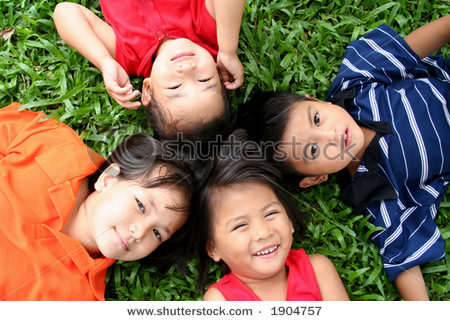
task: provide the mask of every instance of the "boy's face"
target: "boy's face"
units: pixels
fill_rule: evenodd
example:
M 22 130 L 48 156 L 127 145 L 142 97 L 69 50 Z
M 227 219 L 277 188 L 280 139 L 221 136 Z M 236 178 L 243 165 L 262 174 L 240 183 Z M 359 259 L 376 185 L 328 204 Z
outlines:
M 154 62 L 149 80 L 151 94 L 164 108 L 166 113 L 178 121 L 182 131 L 184 126 L 189 127 L 221 117 L 224 113 L 221 82 L 215 61 L 208 51 L 187 39 L 182 38 L 168 41 L 161 44 Z
M 111 176 L 99 178 L 95 186 L 96 190 L 85 200 L 87 217 L 85 229 L 93 240 L 92 245 L 105 256 L 113 259 L 129 261 L 140 259 L 147 256 L 183 225 L 187 218 L 187 213 L 183 213 L 173 210 L 173 207 L 186 206 L 183 194 L 179 189 L 164 186 L 146 189 L 140 186 L 133 181 L 118 180 Z
M 364 141 L 364 136 L 362 130 L 346 110 L 338 106 L 321 101 L 301 101 L 294 106 L 292 110 L 282 138 L 282 143 L 280 147 L 281 154 L 288 155 L 288 160 L 298 172 L 307 175 L 319 175 L 335 173 L 346 167 L 352 160 L 357 158 L 358 154 L 362 149 Z
M 213 240 L 207 249 L 210 257 L 217 262 L 223 260 L 233 272 L 242 280 L 246 278 L 255 279 L 272 277 L 284 272 L 285 262 L 292 245 L 292 235 L 294 228 L 284 208 L 270 187 L 263 184 L 244 184 L 231 187 L 216 192 L 220 194 L 215 206 L 213 222 Z

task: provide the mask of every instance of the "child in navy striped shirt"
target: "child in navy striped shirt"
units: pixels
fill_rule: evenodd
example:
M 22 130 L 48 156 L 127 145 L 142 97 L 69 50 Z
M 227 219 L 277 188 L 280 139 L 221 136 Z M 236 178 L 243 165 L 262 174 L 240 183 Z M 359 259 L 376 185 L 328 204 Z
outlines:
M 382 25 L 348 46 L 341 67 L 325 102 L 289 93 L 267 93 L 257 96 L 243 108 L 240 119 L 254 140 L 274 143 L 269 155 L 283 170 L 287 179 L 303 188 L 326 181 L 329 174 L 338 173 L 342 201 L 352 207 L 355 213 L 366 212 L 370 217 L 370 221 L 383 229 L 373 234 L 372 239 L 379 248 L 386 273 L 395 284 L 404 300 L 428 300 L 428 294 L 419 265 L 445 257 L 444 242 L 436 225 L 434 219 L 450 178 L 450 70 L 447 60 L 438 56 L 428 56 L 450 41 L 450 16 L 445 16 L 418 29 L 404 38 L 386 25 Z

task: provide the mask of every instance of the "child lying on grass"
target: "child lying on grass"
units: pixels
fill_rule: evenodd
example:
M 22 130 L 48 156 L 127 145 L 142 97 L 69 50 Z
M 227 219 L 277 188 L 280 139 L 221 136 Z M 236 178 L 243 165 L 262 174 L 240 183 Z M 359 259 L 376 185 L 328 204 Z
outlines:
M 142 104 L 149 107 L 153 129 L 162 137 L 175 138 L 177 130 L 183 132 L 186 138 L 199 139 L 208 139 L 223 131 L 231 120 L 231 112 L 225 88 L 234 90 L 243 84 L 243 67 L 236 53 L 242 16 L 245 0 L 222 1 L 212 0 L 183 0 L 173 1 L 157 0 L 149 1 L 127 0 L 123 1 L 101 0 L 100 4 L 106 22 L 101 19 L 88 9 L 80 5 L 72 3 L 61 3 L 56 6 L 53 17 L 60 36 L 68 44 L 77 50 L 102 71 L 105 85 L 108 92 L 121 106 L 134 109 L 140 107 L 140 102 L 134 100 L 139 94 L 139 90 L 133 90 L 128 75 L 144 76 L 141 100 Z
M 326 181 L 329 174 L 339 172 L 342 201 L 353 208 L 355 213 L 366 212 L 370 217 L 370 222 L 384 229 L 371 237 L 379 248 L 385 270 L 404 300 L 429 300 L 419 265 L 432 261 L 443 259 L 445 255 L 444 242 L 436 225 L 434 219 L 450 178 L 450 120 L 449 106 L 450 96 L 450 69 L 447 61 L 442 57 L 430 55 L 450 41 L 450 16 L 445 16 L 420 28 L 403 38 L 388 26 L 382 25 L 348 46 L 342 65 L 325 102 L 293 94 L 283 93 L 266 93 L 256 98 L 243 109 L 240 119 L 249 132 L 250 137 L 257 141 L 274 142 L 271 157 L 283 170 L 287 181 L 294 182 L 303 188 Z
M 15 103 L 0 110 L 0 265 L 2 273 L 0 279 L 0 300 L 104 300 L 106 269 L 117 260 L 131 261 L 154 256 L 153 263 L 172 263 L 183 251 L 183 241 L 190 211 L 190 199 L 195 188 L 189 161 L 166 159 L 160 142 L 145 134 L 136 134 L 125 139 L 106 160 L 86 146 L 74 131 L 63 123 L 57 124 L 55 120 L 43 120 L 44 114 L 24 110 L 19 112 L 20 104 Z
M 200 193 L 196 219 L 199 220 L 192 225 L 199 230 L 193 234 L 198 236 L 198 249 L 200 256 L 200 264 L 199 273 L 202 290 L 208 270 L 208 256 L 221 264 L 227 273 L 218 283 L 211 285 L 205 295 L 203 300 L 225 300 L 229 301 L 254 300 L 298 300 L 302 301 L 321 300 L 349 300 L 348 295 L 332 262 L 324 256 L 317 254 L 307 255 L 303 249 L 292 250 L 294 225 L 298 225 L 299 232 L 303 233 L 304 228 L 302 212 L 290 201 L 288 193 L 279 186 L 281 174 L 265 160 L 255 158 L 246 151 L 245 131 L 236 131 L 231 134 L 232 139 L 225 142 L 214 161 L 209 178 Z M 256 149 L 251 150 L 257 154 Z

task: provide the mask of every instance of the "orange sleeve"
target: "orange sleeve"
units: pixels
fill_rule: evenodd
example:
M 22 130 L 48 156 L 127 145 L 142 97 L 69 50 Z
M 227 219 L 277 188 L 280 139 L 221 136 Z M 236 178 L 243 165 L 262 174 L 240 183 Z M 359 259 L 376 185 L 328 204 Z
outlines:
M 29 123 L 35 119 L 39 119 L 45 116 L 45 114 L 25 110 L 21 112 L 17 112 L 22 105 L 18 103 L 13 103 L 7 106 L 0 109 L 0 159 L 6 156 L 8 152 L 9 147 L 11 143 Z

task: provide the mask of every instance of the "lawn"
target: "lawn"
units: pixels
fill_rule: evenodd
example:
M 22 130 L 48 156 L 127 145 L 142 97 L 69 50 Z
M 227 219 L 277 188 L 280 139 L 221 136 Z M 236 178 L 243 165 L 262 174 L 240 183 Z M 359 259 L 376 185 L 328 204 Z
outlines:
M 244 86 L 229 95 L 234 108 L 246 101 L 258 90 L 271 90 L 307 93 L 323 100 L 339 67 L 346 45 L 382 23 L 386 23 L 404 35 L 434 19 L 450 13 L 450 1 L 335 0 L 304 1 L 282 0 L 248 0 L 244 12 L 238 53 L 245 68 Z M 63 42 L 56 31 L 52 18 L 52 12 L 57 2 L 52 0 L 38 1 L 0 0 L 0 29 L 4 37 L 0 39 L 0 108 L 16 101 L 23 103 L 25 108 L 45 112 L 51 117 L 64 122 L 76 130 L 85 143 L 103 155 L 107 155 L 125 135 L 144 130 L 151 132 L 151 128 L 145 128 L 142 110 L 134 111 L 121 108 L 105 91 L 101 74 L 92 64 Z M 400 300 L 398 293 L 384 272 L 377 248 L 372 244 L 369 235 L 374 229 L 363 215 L 353 216 L 350 209 L 337 200 L 339 190 L 333 178 L 330 182 L 301 192 L 297 189 L 289 188 L 293 199 L 310 218 L 304 239 L 295 239 L 295 247 L 303 247 L 307 253 L 322 253 L 333 261 L 352 300 Z M 110 300 L 201 300 L 201 294 L 196 285 L 196 258 L 191 258 L 188 263 L 186 274 L 182 276 L 173 265 L 167 272 L 141 266 L 140 262 L 118 262 L 108 270 L 106 298 Z M 423 266 L 424 277 L 432 300 L 448 300 L 450 296 L 450 264 L 440 260 Z M 450 253 L 450 194 L 448 190 L 436 219 L 446 243 L 446 252 Z M 216 265 L 212 264 L 209 275 L 211 284 L 222 276 Z M 99 13 L 99 2 L 83 0 L 79 2 Z M 446 48 L 438 52 L 448 59 L 450 51 Z M 132 82 L 139 88 L 143 79 L 134 78 Z M 13 27 L 13 33 L 3 33 Z

